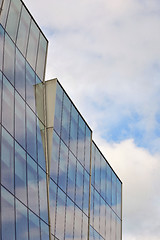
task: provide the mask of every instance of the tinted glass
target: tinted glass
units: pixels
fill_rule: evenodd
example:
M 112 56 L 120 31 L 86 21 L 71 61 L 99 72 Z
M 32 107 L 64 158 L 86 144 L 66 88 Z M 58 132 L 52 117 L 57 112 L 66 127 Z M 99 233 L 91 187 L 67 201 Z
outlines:
M 59 170 L 58 185 L 65 191 L 66 191 L 67 177 L 67 173 L 66 168 L 67 170 L 68 156 L 68 150 L 65 144 L 61 141 L 60 150 L 60 155 L 59 166 Z
M 55 222 L 56 206 L 56 199 L 57 189 L 57 185 L 51 180 L 50 179 L 49 192 L 50 208 L 50 219 L 51 229 L 51 233 L 54 234 L 55 232 Z
M 78 131 L 78 113 L 74 106 L 72 104 L 71 113 L 71 118 L 70 133 L 70 148 L 72 152 L 73 152 L 76 157 L 77 153 L 77 147 Z
M 16 201 L 16 240 L 28 240 L 28 223 L 27 212 L 27 208 L 21 203 L 17 200 Z
M 36 72 L 40 78 L 42 81 L 44 77 L 45 63 L 46 56 L 47 46 L 47 42 L 43 35 L 41 33 L 40 36 L 39 45 L 38 54 L 37 63 Z
M 76 177 L 75 179 L 76 175 L 76 159 L 72 153 L 70 151 L 69 155 L 69 159 L 68 172 L 68 179 L 67 183 L 68 183 L 67 189 L 67 193 L 70 198 L 74 201 L 75 197 L 75 189 Z
M 32 240 L 39 240 L 40 238 L 40 231 L 39 218 L 30 211 L 29 212 L 29 239 Z
M 16 56 L 15 73 L 15 87 L 16 89 L 25 100 L 25 60 L 24 58 L 18 50 L 16 48 Z
M 35 91 L 36 77 L 35 73 L 32 68 L 31 68 L 29 64 L 26 63 L 26 100 L 29 105 L 32 109 L 34 112 L 35 110 Z
M 2 66 L 3 56 L 3 52 L 4 38 L 4 31 L 1 25 L 0 26 L 0 53 L 1 51 L 0 60 L 0 70 L 2 70 Z
M 54 128 L 59 135 L 60 135 L 61 125 L 62 108 L 62 106 L 63 93 L 62 88 L 58 85 L 60 84 L 57 84 L 56 95 L 56 102 L 55 109 L 54 124 Z
M 38 158 L 38 162 L 41 167 L 45 170 L 46 170 L 45 155 L 45 132 L 43 123 L 37 118 L 37 146 Z
M 53 132 L 53 136 L 52 151 L 51 161 L 50 170 L 50 176 L 56 183 L 57 181 L 58 170 L 59 154 L 59 148 L 60 140 L 58 136 L 55 132 L 54 130 Z
M 68 197 L 67 199 L 66 214 L 66 224 L 65 235 L 65 239 L 71 240 L 72 238 L 73 240 L 73 235 L 74 219 L 74 204 Z

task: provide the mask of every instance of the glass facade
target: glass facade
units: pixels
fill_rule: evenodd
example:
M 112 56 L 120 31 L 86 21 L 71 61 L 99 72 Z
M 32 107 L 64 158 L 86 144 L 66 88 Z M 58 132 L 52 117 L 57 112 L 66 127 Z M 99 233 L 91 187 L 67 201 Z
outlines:
M 121 240 L 122 215 L 121 210 L 122 183 L 95 144 L 92 140 L 92 131 L 62 87 L 56 79 L 51 81 L 54 85 L 54 91 L 49 94 L 46 90 L 47 83 L 44 81 L 48 41 L 39 28 L 26 7 L 21 0 L 0 0 L 0 40 L 0 170 L 0 240 L 61 240 L 65 239 L 70 240 L 102 239 L 111 240 Z M 45 94 L 52 95 L 51 112 L 48 114 L 48 105 Z M 52 115 L 51 126 L 48 122 L 48 115 Z

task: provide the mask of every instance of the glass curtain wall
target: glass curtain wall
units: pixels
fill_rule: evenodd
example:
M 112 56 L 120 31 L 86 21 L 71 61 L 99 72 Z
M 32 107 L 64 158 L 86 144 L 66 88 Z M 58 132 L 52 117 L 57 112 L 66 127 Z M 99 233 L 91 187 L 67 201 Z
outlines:
M 4 0 L 2 11 L 0 17 L 0 113 L 0 140 L 1 144 L 0 151 L 0 209 L 1 215 L 0 240 L 40 240 L 45 240 L 49 239 L 48 213 L 47 198 L 46 172 L 45 155 L 43 146 L 44 132 L 44 110 L 42 105 L 41 109 L 37 108 L 38 95 L 42 96 L 45 66 L 47 47 L 48 42 L 22 2 L 19 0 Z M 42 87 L 37 87 L 37 84 Z

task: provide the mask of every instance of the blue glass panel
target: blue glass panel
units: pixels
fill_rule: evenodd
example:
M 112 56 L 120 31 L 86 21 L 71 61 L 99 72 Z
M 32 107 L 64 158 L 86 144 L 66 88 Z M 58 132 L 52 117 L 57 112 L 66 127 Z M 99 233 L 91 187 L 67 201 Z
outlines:
M 35 112 L 35 91 L 36 77 L 35 73 L 28 63 L 26 61 L 26 100 L 27 102 L 34 112 Z
M 44 85 L 38 77 L 36 74 L 36 83 L 35 90 L 36 94 L 35 92 L 36 96 L 36 113 L 40 120 L 44 123 Z
M 94 187 L 95 185 L 95 146 L 93 142 L 92 143 L 92 155 L 91 170 L 91 183 Z
M 6 30 L 12 39 L 14 41 L 15 41 L 17 33 L 18 25 L 18 24 L 20 13 L 22 3 L 18 0 L 12 0 L 11 3 L 10 7 L 7 21 Z
M 86 214 L 87 216 L 88 214 L 89 200 L 89 177 L 90 177 L 88 173 L 85 171 L 84 172 L 84 189 L 83 204 L 83 210 Z
M 16 51 L 16 56 L 15 73 L 15 87 L 16 89 L 25 100 L 25 60 L 24 58 L 18 50 L 17 48 Z
M 121 240 L 122 239 L 121 236 L 121 221 L 117 216 L 116 221 L 117 219 L 116 224 L 116 240 Z
M 41 222 L 41 240 L 49 240 L 49 228 L 47 224 L 42 221 Z
M 47 197 L 47 193 L 46 178 L 46 173 L 39 167 L 38 166 L 39 180 L 39 194 L 40 210 L 40 216 L 47 224 L 48 222 L 48 210 Z
M 88 218 L 83 212 L 83 217 L 82 230 L 82 235 L 81 239 L 84 240 L 86 240 L 88 232 Z
M 118 178 L 117 179 L 117 213 L 120 218 L 121 218 L 121 189 L 122 185 Z
M 15 238 L 15 224 L 14 207 L 14 199 L 12 195 L 2 187 L 1 188 L 1 221 L 2 223 L 1 228 L 1 239 L 4 240 L 14 240 Z
M 110 191 L 112 190 L 111 187 L 111 180 L 112 182 L 111 175 L 112 171 L 109 165 L 107 163 L 107 189 L 106 200 L 109 205 L 111 205 L 112 192 Z
M 91 186 L 91 195 L 90 208 L 90 222 L 91 226 L 94 226 L 94 189 L 92 185 Z
M 117 209 L 117 178 L 114 172 L 112 170 L 112 208 L 116 213 Z
M 14 112 L 14 90 L 13 88 L 7 79 L 3 76 L 3 91 L 2 108 L 2 122 L 3 126 L 5 126 L 8 131 L 13 135 L 13 130 Z
M 27 208 L 21 203 L 17 200 L 16 201 L 16 240 L 28 240 L 28 223 L 27 212 Z
M 90 225 L 90 233 L 89 238 L 90 240 L 94 240 L 95 239 L 94 236 L 94 230 Z
M 4 57 L 4 73 L 11 83 L 14 84 L 14 67 L 15 51 L 15 46 L 7 34 L 5 34 L 5 40 Z
M 26 142 L 25 125 L 25 103 L 18 93 L 16 91 L 15 94 L 15 137 L 18 142 L 24 147 L 22 148 L 26 148 Z
M 69 240 L 73 239 L 73 235 L 74 221 L 74 203 L 68 198 L 67 197 L 66 213 L 66 222 L 65 235 L 65 239 Z
M 65 223 L 65 210 L 66 196 L 58 187 L 57 207 L 56 216 L 56 234 L 55 234 L 58 239 L 64 239 L 64 231 L 65 227 L 64 229 Z
M 37 161 L 37 153 L 36 149 L 37 151 L 36 144 L 36 117 L 35 115 L 27 105 L 26 108 L 26 119 L 27 125 L 26 123 L 27 127 L 27 150 L 30 155 Z
M 60 153 L 59 168 L 58 184 L 64 191 L 66 191 L 67 177 L 67 171 L 68 155 L 68 149 L 65 144 L 61 141 L 60 149 Z
M 44 77 L 45 63 L 46 58 L 47 46 L 47 42 L 43 35 L 41 33 L 40 35 L 39 46 L 38 53 L 37 64 L 36 68 L 36 72 L 40 78 L 42 81 Z
M 106 209 L 105 205 L 105 201 L 101 198 L 100 199 L 100 219 L 99 217 L 100 221 L 100 231 L 101 237 L 102 235 L 105 240 L 106 237 L 106 216 L 105 207 Z
M 55 110 L 54 123 L 54 127 L 55 131 L 59 134 L 60 137 L 61 124 L 62 108 L 62 107 L 63 91 L 59 84 L 57 84 L 56 95 L 56 101 Z
M 26 152 L 21 148 L 19 144 L 15 143 L 15 193 L 18 198 L 26 205 L 27 203 L 27 191 L 26 174 Z
M 41 167 L 46 171 L 45 155 L 45 141 L 44 137 L 45 138 L 44 134 L 45 134 L 44 126 L 41 121 L 39 121 L 38 117 L 37 119 L 37 144 L 38 158 L 38 162 Z
M 60 139 L 56 133 L 55 132 L 54 130 L 53 132 L 52 148 L 51 164 L 50 167 L 50 176 L 56 183 L 57 181 L 58 170 L 59 154 L 59 149 Z
M 75 182 L 76 166 L 76 159 L 72 153 L 70 151 L 69 154 L 69 158 L 68 173 L 68 178 L 67 193 L 70 198 L 74 201 L 75 195 Z
M 3 56 L 3 52 L 4 38 L 4 30 L 0 24 L 0 70 L 2 70 L 2 66 Z
M 39 218 L 30 211 L 29 212 L 29 239 L 32 240 L 39 240 L 40 238 L 40 231 Z
M 95 187 L 100 194 L 101 179 L 101 171 L 100 173 L 101 164 L 100 166 L 101 156 L 99 151 L 96 147 L 95 156 Z
M 111 240 L 116 240 L 116 216 L 114 212 L 112 210 L 111 219 Z
M 99 220 L 100 215 L 99 217 L 100 213 L 100 197 L 97 191 L 95 189 L 94 194 L 94 228 L 97 229 L 95 230 L 99 232 L 100 222 L 99 223 L 100 218 Z
M 8 1 L 4 1 L 3 4 L 3 11 L 1 13 L 0 22 L 5 29 L 6 23 L 6 21 L 9 8 L 10 2 L 10 0 Z
M 105 200 L 106 196 L 106 188 L 107 184 L 106 183 L 106 179 L 107 175 L 106 177 L 107 173 L 107 164 L 104 158 L 101 156 L 101 195 Z
M 111 212 L 112 212 L 111 208 L 107 205 L 106 206 L 106 239 L 110 239 L 111 231 Z
M 80 163 L 77 161 L 77 165 L 76 178 L 76 204 L 82 209 L 83 192 L 83 170 L 84 170 Z
M 1 152 L 1 183 L 8 189 L 13 193 L 14 191 L 14 162 L 13 151 L 14 153 L 13 144 L 13 139 L 7 132 L 7 131 L 2 128 L 2 135 Z
M 83 167 L 85 163 L 84 162 L 84 156 L 85 158 L 84 154 L 85 138 L 85 125 L 84 121 L 79 114 L 79 118 L 78 131 L 78 160 L 82 163 Z
M 57 186 L 51 179 L 50 181 L 49 190 L 50 206 L 50 217 L 51 233 L 54 234 L 55 232 L 55 221 L 56 205 L 56 198 L 57 190 Z
M 85 168 L 89 173 L 90 171 L 90 158 L 91 144 L 91 131 L 87 126 L 86 124 L 86 129 L 85 144 Z
M 33 211 L 38 215 L 39 215 L 39 208 L 38 191 L 38 178 L 37 169 L 37 165 L 29 155 L 27 155 L 27 170 L 28 186 L 28 204 L 29 208 Z
M 71 118 L 70 133 L 70 148 L 72 152 L 73 152 L 76 157 L 77 155 L 77 148 L 78 132 L 78 113 L 74 106 L 72 104 L 71 111 Z
M 62 125 L 61 136 L 62 140 L 66 143 L 67 147 L 69 143 L 69 135 L 70 119 L 71 103 L 69 99 L 65 93 L 64 94 L 63 103 L 62 118 Z

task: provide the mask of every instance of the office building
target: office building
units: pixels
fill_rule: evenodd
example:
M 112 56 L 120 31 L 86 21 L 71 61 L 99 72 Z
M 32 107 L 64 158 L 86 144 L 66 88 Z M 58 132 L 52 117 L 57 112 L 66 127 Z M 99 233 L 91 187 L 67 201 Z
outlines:
M 122 212 L 121 195 L 122 183 L 96 145 L 92 139 L 92 131 L 75 106 L 57 79 L 44 82 L 48 41 L 22 1 L 18 0 L 0 0 L 0 116 L 0 231 L 0 240 L 47 240 L 60 239 L 74 240 L 94 239 L 121 240 Z

